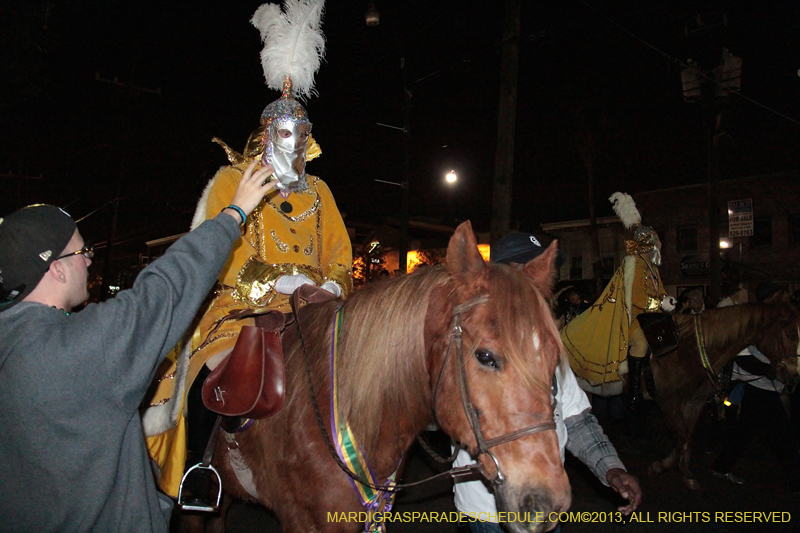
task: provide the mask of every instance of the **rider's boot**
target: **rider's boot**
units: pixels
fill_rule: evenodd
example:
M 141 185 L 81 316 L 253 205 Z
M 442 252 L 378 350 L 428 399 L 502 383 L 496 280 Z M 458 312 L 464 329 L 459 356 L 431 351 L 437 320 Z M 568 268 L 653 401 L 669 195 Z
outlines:
M 641 374 L 644 363 L 644 358 L 628 357 L 629 380 L 628 387 L 628 396 L 631 409 L 635 409 L 643 400 L 643 396 L 641 386 Z
M 210 438 L 217 415 L 206 408 L 202 400 L 201 392 L 203 383 L 211 371 L 204 365 L 190 388 L 187 400 L 187 449 L 186 472 L 192 467 L 203 462 L 204 453 Z M 211 494 L 213 473 L 210 469 L 199 468 L 184 476 L 182 485 L 180 503 L 182 507 L 189 506 L 193 509 L 213 506 L 216 500 L 216 495 Z
M 644 358 L 629 357 L 628 358 L 629 377 L 628 390 L 628 413 L 626 419 L 627 433 L 630 439 L 642 439 L 646 437 L 646 427 L 644 413 L 644 405 L 641 386 L 641 375 Z

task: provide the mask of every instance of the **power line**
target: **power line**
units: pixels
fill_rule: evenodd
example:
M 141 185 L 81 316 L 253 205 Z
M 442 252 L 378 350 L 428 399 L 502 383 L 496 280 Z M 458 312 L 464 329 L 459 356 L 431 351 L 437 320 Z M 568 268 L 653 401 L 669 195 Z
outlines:
M 577 0 L 590 9 L 596 12 L 608 22 L 644 45 L 675 64 L 679 65 L 684 68 L 691 68 L 693 67 L 656 47 L 623 26 L 584 0 Z M 731 92 L 741 98 L 772 113 L 797 125 L 800 125 L 800 121 L 786 115 L 741 93 L 741 91 Z M 717 85 L 721 85 L 718 81 L 710 77 L 705 73 L 697 69 L 697 73 L 704 79 Z

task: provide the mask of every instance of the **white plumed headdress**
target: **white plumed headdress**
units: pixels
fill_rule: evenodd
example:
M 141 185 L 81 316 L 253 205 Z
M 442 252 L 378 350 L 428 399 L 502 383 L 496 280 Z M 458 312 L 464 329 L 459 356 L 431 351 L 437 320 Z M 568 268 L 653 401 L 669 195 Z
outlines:
M 649 226 L 642 225 L 641 220 L 641 216 L 632 197 L 626 193 L 616 192 L 608 199 L 612 204 L 613 209 L 622 222 L 625 228 L 633 230 L 633 240 L 626 241 L 626 245 L 629 253 L 635 252 L 642 253 L 653 250 L 656 244 L 657 235 L 654 229 Z
M 612 204 L 613 210 L 621 220 L 626 229 L 630 229 L 635 225 L 641 224 L 641 216 L 632 197 L 626 193 L 616 192 L 608 199 Z
M 287 76 L 291 81 L 290 96 L 304 99 L 314 94 L 314 77 L 320 66 L 325 50 L 325 39 L 320 27 L 325 0 L 283 0 L 283 10 L 277 4 L 264 4 L 258 8 L 250 22 L 260 31 L 261 39 L 264 44 L 261 54 L 261 61 L 267 86 L 275 90 L 285 92 L 285 83 Z

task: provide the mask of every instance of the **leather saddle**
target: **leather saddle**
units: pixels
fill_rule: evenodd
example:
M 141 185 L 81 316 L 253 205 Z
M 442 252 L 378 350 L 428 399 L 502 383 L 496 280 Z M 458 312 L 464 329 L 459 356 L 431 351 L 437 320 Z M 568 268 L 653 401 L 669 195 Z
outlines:
M 233 350 L 208 376 L 202 385 L 202 399 L 208 409 L 224 416 L 257 419 L 270 417 L 279 411 L 285 401 L 285 372 L 281 336 L 285 328 L 295 320 L 296 316 L 273 310 L 263 312 L 247 309 L 229 314 L 224 320 L 255 317 L 255 326 L 243 326 Z M 292 297 L 299 304 L 300 298 L 308 303 L 317 303 L 333 299 L 333 294 L 314 286 L 306 285 L 299 288 Z
M 676 325 L 671 314 L 657 312 L 659 313 L 640 313 L 637 318 L 650 348 L 653 357 L 659 357 L 677 350 L 679 341 Z

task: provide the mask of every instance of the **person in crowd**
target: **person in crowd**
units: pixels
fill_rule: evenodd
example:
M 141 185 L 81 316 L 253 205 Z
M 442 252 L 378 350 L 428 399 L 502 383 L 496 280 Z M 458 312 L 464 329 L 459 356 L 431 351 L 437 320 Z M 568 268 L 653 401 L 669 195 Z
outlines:
M 746 291 L 741 290 L 740 281 L 740 272 L 734 267 L 727 266 L 721 270 L 721 299 L 714 307 L 725 307 L 742 303 L 746 301 Z
M 589 304 L 585 301 L 583 299 L 579 291 L 574 288 L 569 288 L 566 293 L 566 301 L 563 308 L 564 322 L 565 326 L 584 311 L 589 308 Z
M 778 459 L 787 482 L 789 491 L 800 494 L 800 456 L 798 452 L 798 443 L 791 429 L 790 422 L 782 403 L 781 394 L 786 386 L 775 378 L 775 371 L 766 357 L 754 346 L 750 346 L 737 355 L 733 369 L 732 380 L 739 383 L 736 396 L 740 396 L 738 419 L 731 425 L 720 452 L 713 463 L 711 472 L 714 476 L 735 484 L 744 484 L 745 480 L 731 472 L 737 461 L 743 454 L 754 437 L 759 434 Z M 784 286 L 771 282 L 758 284 L 754 292 L 759 302 L 772 304 L 788 300 Z
M 75 314 L 71 311 L 88 300 L 87 277 L 93 254 L 70 216 L 57 207 L 42 204 L 29 206 L 0 219 L 0 391 L 0 425 L 4 437 L 0 438 L 0 529 L 9 532 L 84 532 L 88 531 L 167 532 L 173 501 L 157 491 L 146 450 L 138 408 L 162 359 L 187 329 L 240 235 L 240 226 L 276 183 L 265 181 L 274 169 L 253 162 L 245 169 L 228 203 L 211 219 L 176 242 L 163 256 L 142 271 L 133 287 L 102 303 L 87 305 Z
M 555 403 L 554 414 L 557 436 L 561 452 L 562 463 L 565 458 L 565 449 L 580 459 L 604 485 L 610 487 L 629 502 L 618 510 L 626 515 L 636 510 L 641 503 L 642 493 L 637 478 L 627 472 L 615 449 L 591 412 L 587 396 L 580 388 L 570 367 L 563 361 L 556 370 L 557 391 L 554 398 Z M 511 233 L 502 238 L 490 248 L 490 258 L 492 262 L 522 265 L 543 253 L 544 249 L 536 236 L 528 233 Z M 482 480 L 455 482 L 454 488 L 456 508 L 463 514 L 477 516 L 481 513 L 497 514 L 495 497 Z M 500 533 L 504 531 L 497 522 L 469 521 L 469 527 L 473 533 Z M 454 466 L 463 466 L 475 462 L 469 453 L 461 449 L 454 462 Z M 559 252 L 557 264 L 563 262 L 563 255 Z
M 204 380 L 232 350 L 242 327 L 253 325 L 254 318 L 228 319 L 232 312 L 249 310 L 290 312 L 289 297 L 299 287 L 306 284 L 317 285 L 338 297 L 346 298 L 352 288 L 352 252 L 350 239 L 330 189 L 322 180 L 306 173 L 306 163 L 321 154 L 321 149 L 311 136 L 312 124 L 305 108 L 297 98 L 307 98 L 313 93 L 313 79 L 325 47 L 322 33 L 297 45 L 291 41 L 294 31 L 280 31 L 284 15 L 277 5 L 265 4 L 258 8 L 251 21 L 260 31 L 264 47 L 262 53 L 264 74 L 268 87 L 281 92 L 281 97 L 267 105 L 261 114 L 260 125 L 250 136 L 242 153 L 237 153 L 219 139 L 213 139 L 225 149 L 231 164 L 219 170 L 206 187 L 195 214 L 193 226 L 210 217 L 229 201 L 246 168 L 254 161 L 275 168 L 269 180 L 277 184 L 246 220 L 246 230 L 236 244 L 221 273 L 211 301 L 183 350 L 183 358 L 176 355 L 172 365 L 164 371 L 145 419 L 151 453 L 160 467 L 160 485 L 167 494 L 177 498 L 183 471 L 201 461 L 216 418 L 202 403 L 199 392 Z M 303 20 L 289 20 L 290 27 L 310 24 L 310 18 L 321 18 L 322 2 L 310 4 L 298 13 Z M 200 484 L 193 496 L 193 506 L 204 506 L 210 498 Z M 179 409 L 183 391 L 188 391 L 186 438 L 183 431 L 183 410 Z M 187 373 L 181 374 L 178 370 L 185 358 L 189 359 Z M 183 375 L 185 383 L 176 383 L 175 375 Z M 294 59 L 286 55 L 295 49 Z
M 702 312 L 706 309 L 705 300 L 702 288 L 692 288 L 684 292 L 679 299 L 680 304 L 678 312 L 682 314 L 698 314 Z

